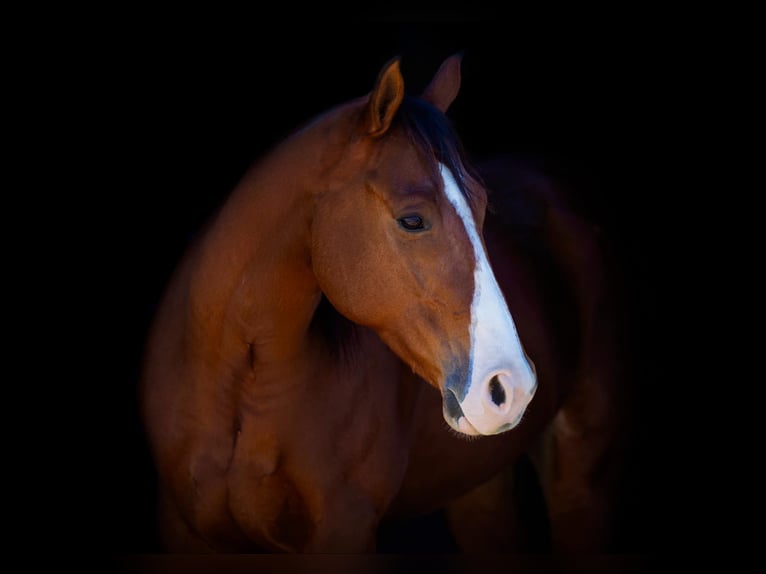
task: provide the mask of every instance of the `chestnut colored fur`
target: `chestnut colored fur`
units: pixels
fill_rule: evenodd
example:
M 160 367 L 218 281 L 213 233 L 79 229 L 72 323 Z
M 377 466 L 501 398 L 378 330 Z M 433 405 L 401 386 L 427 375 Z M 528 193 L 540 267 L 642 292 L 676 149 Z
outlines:
M 398 118 L 405 106 L 420 106 L 442 115 L 457 95 L 460 83 L 460 57 L 447 58 L 420 99 L 406 96 L 397 59 L 385 65 L 371 93 L 332 109 L 286 139 L 252 167 L 179 266 L 169 284 L 148 340 L 142 379 L 142 413 L 160 480 L 159 513 L 163 543 L 168 551 L 269 552 L 374 552 L 378 525 L 385 519 L 413 515 L 451 505 L 449 515 L 456 538 L 467 551 L 481 546 L 473 532 L 483 524 L 500 532 L 508 513 L 498 506 L 496 515 L 476 514 L 497 476 L 522 454 L 533 452 L 551 514 L 554 543 L 558 549 L 605 549 L 613 480 L 592 470 L 615 464 L 620 423 L 616 349 L 601 251 L 590 226 L 569 209 L 549 182 L 534 188 L 539 217 L 529 224 L 515 223 L 486 210 L 487 192 L 478 176 L 462 162 L 460 179 L 523 343 L 538 370 L 539 389 L 519 427 L 498 435 L 467 440 L 445 426 L 439 389 L 446 366 L 469 359 L 468 325 L 473 285 L 472 247 L 455 212 L 440 191 L 434 150 L 425 149 Z M 434 241 L 409 241 L 391 221 L 415 207 L 434 222 Z M 538 261 L 514 232 L 528 225 L 545 256 Z M 555 290 L 540 287 L 552 275 L 559 283 Z

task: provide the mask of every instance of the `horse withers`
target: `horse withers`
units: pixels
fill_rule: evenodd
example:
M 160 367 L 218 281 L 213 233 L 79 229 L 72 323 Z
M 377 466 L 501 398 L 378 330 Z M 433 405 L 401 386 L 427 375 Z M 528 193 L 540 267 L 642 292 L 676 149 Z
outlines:
M 283 140 L 251 167 L 184 257 L 170 281 L 148 337 L 141 385 L 142 415 L 159 479 L 159 524 L 163 546 L 170 551 L 264 552 L 374 552 L 381 522 L 449 507 L 454 534 L 470 550 L 470 538 L 460 534 L 471 514 L 471 498 L 535 444 L 553 445 L 537 458 L 557 548 L 586 548 L 601 544 L 607 523 L 607 489 L 593 487 L 590 471 L 613 445 L 618 419 L 603 403 L 616 393 L 610 363 L 602 360 L 601 288 L 597 247 L 580 221 L 551 197 L 535 198 L 545 206 L 542 239 L 572 305 L 559 314 L 541 282 L 545 276 L 520 247 L 507 214 L 492 215 L 482 175 L 472 167 L 446 114 L 460 87 L 460 56 L 447 57 L 426 89 L 417 97 L 406 94 L 397 58 L 384 65 L 370 93 L 329 110 Z M 575 521 L 588 515 L 592 536 L 584 536 Z

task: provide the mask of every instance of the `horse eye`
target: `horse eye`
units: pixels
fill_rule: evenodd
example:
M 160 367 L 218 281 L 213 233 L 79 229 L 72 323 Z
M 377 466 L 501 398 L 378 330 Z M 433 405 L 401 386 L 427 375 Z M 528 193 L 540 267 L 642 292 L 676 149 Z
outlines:
M 418 215 L 408 215 L 397 219 L 401 227 L 408 231 L 420 231 L 426 229 L 425 223 L 422 217 Z

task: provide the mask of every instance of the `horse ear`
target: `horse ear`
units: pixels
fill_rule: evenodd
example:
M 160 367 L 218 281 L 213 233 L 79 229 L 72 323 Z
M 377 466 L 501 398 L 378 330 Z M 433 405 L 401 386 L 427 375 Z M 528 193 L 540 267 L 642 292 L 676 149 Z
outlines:
M 460 69 L 462 58 L 462 53 L 458 53 L 451 56 L 444 61 L 429 84 L 425 89 L 421 97 L 445 113 L 456 97 L 459 91 L 461 80 Z
M 379 136 L 386 132 L 404 97 L 404 82 L 400 70 L 399 57 L 395 57 L 388 62 L 379 73 L 375 86 L 370 96 L 368 108 L 369 116 L 369 122 L 368 134 L 372 136 Z

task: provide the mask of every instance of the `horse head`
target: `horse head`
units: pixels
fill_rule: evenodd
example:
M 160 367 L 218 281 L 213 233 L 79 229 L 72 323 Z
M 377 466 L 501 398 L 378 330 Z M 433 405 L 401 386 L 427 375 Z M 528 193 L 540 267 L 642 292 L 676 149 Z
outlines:
M 534 366 L 524 352 L 513 320 L 489 260 L 482 233 L 488 193 L 465 159 L 459 139 L 445 113 L 459 92 L 461 55 L 446 59 L 419 98 L 406 94 L 398 57 L 384 65 L 371 92 L 356 104 L 352 135 L 316 203 L 311 238 L 312 266 L 321 290 L 336 309 L 353 322 L 372 328 L 387 346 L 428 383 L 440 391 L 443 401 L 443 416 L 451 428 L 464 435 L 493 435 L 517 426 L 537 387 Z

